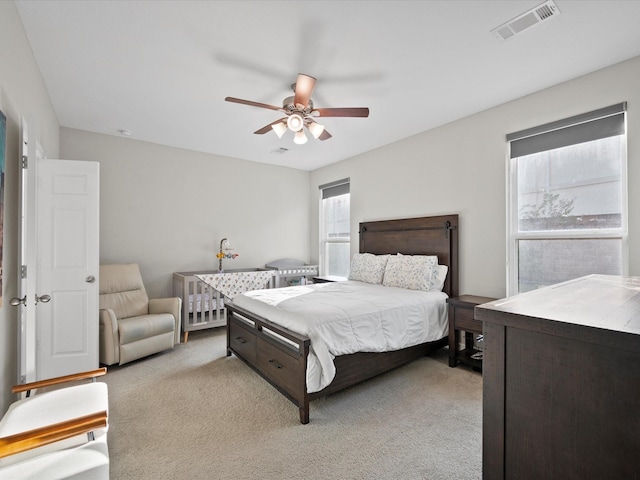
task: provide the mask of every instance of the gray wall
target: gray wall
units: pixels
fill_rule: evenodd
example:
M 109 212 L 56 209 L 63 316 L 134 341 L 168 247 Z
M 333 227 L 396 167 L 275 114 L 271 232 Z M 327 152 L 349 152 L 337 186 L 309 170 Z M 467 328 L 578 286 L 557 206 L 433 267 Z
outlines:
M 309 262 L 309 172 L 173 148 L 134 140 L 65 128 L 60 128 L 60 155 L 65 159 L 98 161 L 100 165 L 100 253 L 101 263 L 135 262 L 140 264 L 144 282 L 151 298 L 171 295 L 171 275 L 173 271 L 218 270 L 218 261 L 215 256 L 222 238 L 227 237 L 238 258 L 223 261 L 224 268 L 264 267 L 265 263 L 287 256 Z
M 630 275 L 640 275 L 640 249 L 634 248 L 640 241 L 640 191 L 637 187 L 640 173 L 640 56 L 630 60 L 443 126 L 312 172 L 310 197 L 312 205 L 318 201 L 318 186 L 345 177 L 351 177 L 351 210 L 352 254 L 358 250 L 358 223 L 362 221 L 454 213 L 460 214 L 460 293 L 502 297 L 506 295 L 506 134 L 624 101 L 628 102 L 629 251 Z M 318 211 L 311 208 L 311 253 L 318 254 Z
M 2 308 L 0 306 L 0 412 L 4 413 L 9 404 L 14 398 L 10 391 L 10 386 L 16 383 L 17 367 L 17 335 L 18 309 L 9 305 L 9 299 L 17 296 L 18 214 L 18 165 L 20 142 L 20 116 L 27 120 L 31 139 L 39 138 L 44 149 L 52 156 L 58 156 L 59 125 L 39 70 L 34 59 L 15 6 L 13 2 L 0 1 L 0 108 L 7 117 L 7 133 L 4 200 L 3 269 Z

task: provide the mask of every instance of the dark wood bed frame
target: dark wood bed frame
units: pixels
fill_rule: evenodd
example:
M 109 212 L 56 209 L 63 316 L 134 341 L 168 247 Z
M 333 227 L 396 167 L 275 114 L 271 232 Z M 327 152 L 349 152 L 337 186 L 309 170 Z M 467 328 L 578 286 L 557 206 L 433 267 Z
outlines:
M 233 353 L 268 381 L 299 408 L 300 422 L 304 424 L 309 423 L 309 401 L 341 390 L 407 363 L 447 345 L 448 337 L 438 340 L 391 352 L 377 353 L 362 352 L 335 357 L 336 375 L 332 383 L 319 392 L 308 393 L 306 386 L 307 359 L 310 343 L 309 338 L 284 328 L 229 302 L 227 306 L 227 357 Z M 437 255 L 440 264 L 449 266 L 449 270 L 443 291 L 451 297 L 458 296 L 458 215 L 439 216 L 367 222 L 360 223 L 360 253 L 380 254 Z

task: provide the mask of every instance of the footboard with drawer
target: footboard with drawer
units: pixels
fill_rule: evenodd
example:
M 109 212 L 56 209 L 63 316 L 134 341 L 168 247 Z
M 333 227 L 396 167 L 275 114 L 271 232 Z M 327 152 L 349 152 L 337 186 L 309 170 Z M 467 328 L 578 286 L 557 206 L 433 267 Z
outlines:
M 227 335 L 227 357 L 234 353 L 276 388 L 299 408 L 300 420 L 305 425 L 309 420 L 309 395 L 306 388 L 307 357 L 309 352 L 310 341 L 308 337 L 293 332 L 235 306 L 230 306 L 227 315 L 228 322 Z

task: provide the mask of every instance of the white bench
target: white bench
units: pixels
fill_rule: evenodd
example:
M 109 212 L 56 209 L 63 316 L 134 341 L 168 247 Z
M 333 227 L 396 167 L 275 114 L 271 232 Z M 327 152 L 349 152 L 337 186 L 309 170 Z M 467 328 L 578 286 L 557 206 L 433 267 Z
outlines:
M 105 383 L 95 381 L 95 377 L 106 374 L 106 367 L 92 371 L 21 385 L 13 386 L 13 393 L 27 392 L 27 397 L 14 402 L 0 421 L 0 479 L 55 479 L 74 478 L 109 479 L 109 458 L 107 442 L 108 418 L 108 391 Z M 31 390 L 82 380 L 93 378 L 93 382 L 77 384 L 30 395 Z

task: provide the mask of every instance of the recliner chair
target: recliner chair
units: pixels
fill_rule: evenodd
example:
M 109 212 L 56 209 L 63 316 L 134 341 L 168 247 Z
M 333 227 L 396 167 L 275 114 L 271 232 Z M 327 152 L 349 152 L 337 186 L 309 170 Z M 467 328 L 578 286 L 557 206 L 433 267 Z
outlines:
M 181 298 L 149 299 L 144 286 L 138 264 L 100 265 L 99 297 L 100 345 L 99 360 L 102 365 L 124 364 L 140 358 L 172 348 L 180 342 L 181 320 Z

